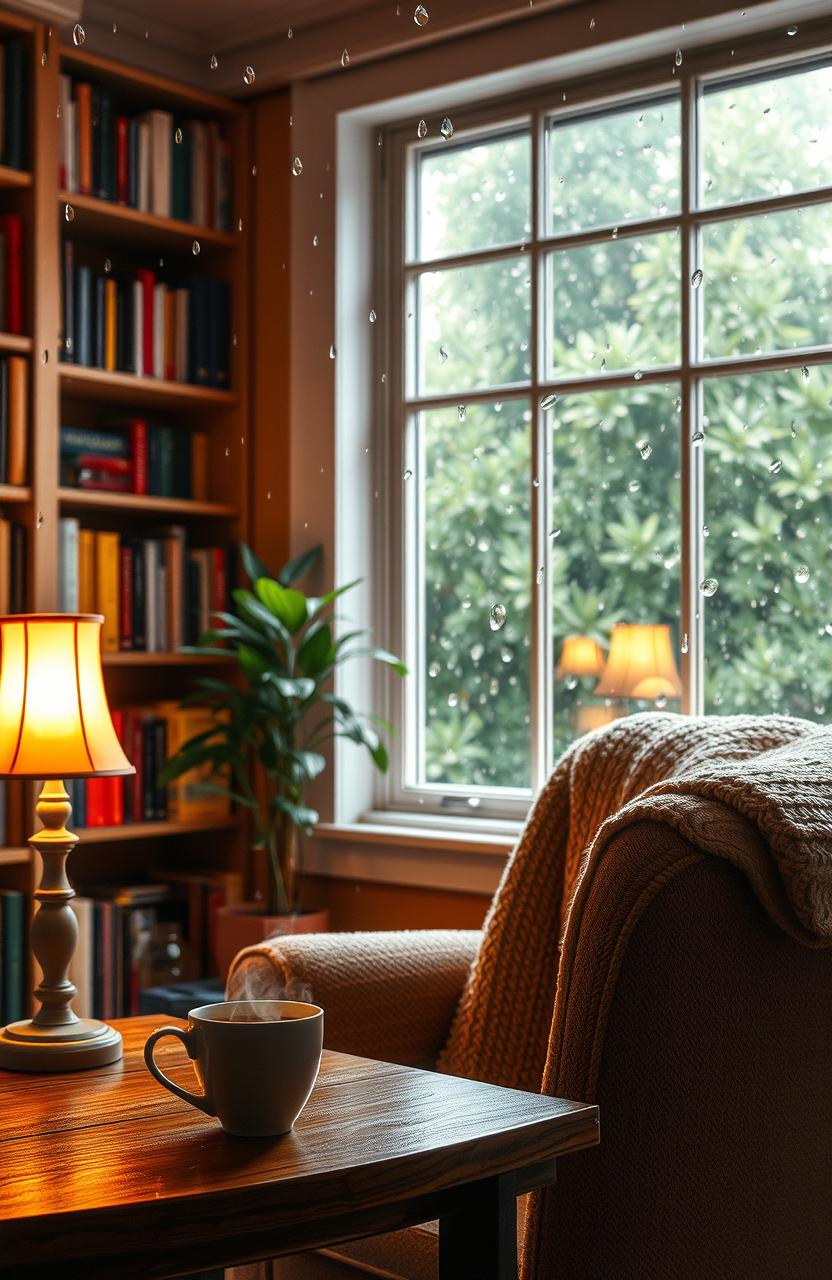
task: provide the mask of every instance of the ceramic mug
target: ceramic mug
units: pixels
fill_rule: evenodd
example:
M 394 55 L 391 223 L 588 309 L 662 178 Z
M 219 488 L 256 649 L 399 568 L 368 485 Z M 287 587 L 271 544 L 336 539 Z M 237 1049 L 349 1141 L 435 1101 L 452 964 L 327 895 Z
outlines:
M 189 1029 L 166 1025 L 151 1033 L 143 1051 L 146 1065 L 158 1082 L 177 1096 L 211 1116 L 216 1116 L 226 1132 L 241 1136 L 271 1136 L 289 1133 L 308 1100 L 318 1075 L 323 1039 L 323 1009 L 309 1003 L 286 1000 L 237 1000 L 205 1005 L 188 1013 Z M 204 1092 L 195 1094 L 171 1081 L 157 1066 L 152 1053 L 158 1040 L 168 1035 L 178 1037 L 185 1046 Z

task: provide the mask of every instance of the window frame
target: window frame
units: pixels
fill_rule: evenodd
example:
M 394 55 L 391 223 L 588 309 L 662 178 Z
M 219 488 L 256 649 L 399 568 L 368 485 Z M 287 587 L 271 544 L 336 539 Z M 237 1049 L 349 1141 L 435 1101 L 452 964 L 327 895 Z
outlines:
M 700 258 L 701 228 L 715 222 L 832 202 L 832 184 L 782 195 L 704 206 L 698 186 L 702 165 L 697 108 L 704 90 L 805 68 L 832 59 L 832 30 L 828 21 L 810 25 L 798 49 L 784 49 L 784 27 L 738 42 L 707 45 L 684 54 L 681 67 L 669 66 L 667 58 L 516 94 L 447 112 L 454 119 L 454 144 L 473 136 L 500 135 L 528 119 L 531 143 L 531 232 L 523 247 L 531 262 L 530 379 L 524 386 L 412 396 L 405 366 L 408 292 L 418 273 L 467 262 L 488 261 L 516 254 L 521 243 L 416 261 L 408 241 L 415 186 L 415 158 L 420 152 L 449 145 L 438 140 L 438 118 L 423 143 L 416 139 L 413 118 L 392 122 L 378 136 L 385 155 L 378 208 L 388 234 L 376 265 L 378 292 L 389 318 L 378 352 L 386 386 L 375 435 L 385 459 L 385 502 L 377 524 L 377 543 L 385 563 L 385 598 L 376 623 L 413 671 L 423 671 L 423 628 L 411 622 L 418 614 L 418 578 L 408 557 L 406 528 L 416 532 L 416 487 L 401 483 L 405 469 L 420 475 L 409 424 L 420 409 L 493 400 L 527 400 L 531 407 L 530 489 L 532 510 L 530 580 L 547 557 L 547 515 L 551 498 L 551 456 L 541 399 L 544 395 L 632 386 L 632 371 L 564 379 L 546 377 L 545 289 L 547 259 L 554 249 L 608 242 L 613 228 L 609 223 L 582 232 L 548 232 L 548 121 L 572 119 L 679 95 L 681 128 L 681 185 L 679 212 L 618 224 L 617 240 L 678 228 L 680 240 L 680 364 L 643 369 L 642 385 L 675 381 L 679 387 L 680 544 L 680 634 L 687 634 L 689 644 L 679 655 L 683 714 L 704 712 L 704 612 L 700 607 L 698 584 L 704 573 L 704 458 L 690 439 L 702 417 L 705 379 L 832 362 L 832 343 L 761 355 L 708 358 L 703 357 L 703 300 L 689 282 Z M 422 815 L 465 815 L 488 819 L 522 818 L 552 767 L 554 650 L 550 574 L 532 593 L 530 679 L 530 791 L 408 782 L 412 759 L 424 680 L 412 676 L 395 688 L 385 680 L 378 689 L 381 712 L 396 726 L 389 773 L 379 789 L 378 808 Z

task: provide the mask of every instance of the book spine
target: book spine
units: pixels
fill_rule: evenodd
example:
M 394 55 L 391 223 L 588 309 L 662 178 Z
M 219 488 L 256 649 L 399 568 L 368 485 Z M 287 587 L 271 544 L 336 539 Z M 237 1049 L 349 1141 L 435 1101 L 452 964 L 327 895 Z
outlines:
M 119 648 L 120 627 L 119 618 L 119 537 L 118 533 L 100 532 L 96 534 L 96 589 L 98 610 L 104 617 L 101 634 L 101 650 L 105 653 L 117 652 Z
M 159 442 L 160 452 L 159 485 L 158 492 L 160 496 L 168 498 L 176 496 L 174 489 L 174 434 L 173 429 L 167 426 L 157 427 L 157 437 Z
M 165 310 L 166 286 L 162 283 L 155 283 L 153 291 L 153 376 L 162 380 L 165 376 Z
M 79 612 L 86 613 L 95 613 L 96 605 L 95 555 L 95 533 L 90 529 L 80 529 L 78 540 L 78 562 L 79 596 L 78 600 Z
M 137 278 L 132 281 L 132 334 L 133 338 L 132 353 L 132 371 L 139 376 L 144 373 L 144 344 L 143 340 L 144 328 L 144 287 L 142 281 Z
M 73 242 L 65 239 L 63 246 L 63 339 L 61 351 L 61 360 L 72 364 L 75 360 L 75 286 L 74 253 Z
M 103 198 L 113 201 L 116 199 L 116 134 L 111 95 L 103 90 L 100 95 L 100 116 L 99 139 L 100 161 L 100 191 Z
M 132 651 L 133 627 L 133 550 L 129 544 L 122 544 L 120 548 L 120 648 L 124 651 Z
M 153 272 L 142 268 L 136 273 L 142 288 L 142 341 L 143 363 L 141 372 L 148 376 L 153 376 L 154 366 L 154 299 L 155 277 Z
M 11 525 L 11 560 L 10 583 L 10 611 L 14 613 L 21 613 L 26 611 L 27 589 L 27 581 L 26 530 L 22 525 L 15 523 Z
M 104 368 L 109 371 L 115 371 L 117 367 L 117 323 L 118 289 L 116 280 L 112 278 L 107 278 L 104 285 L 104 327 L 105 331 L 104 344 Z
M 8 419 L 9 401 L 8 374 L 8 357 L 0 357 L 0 483 L 8 483 L 8 447 L 9 425 Z
M 146 118 L 138 121 L 138 209 L 143 212 L 150 212 L 151 206 L 151 134 L 150 125 Z
M 190 441 L 191 473 L 191 495 L 194 500 L 201 501 L 208 501 L 208 438 L 206 432 L 196 431 L 191 434 Z
M 146 566 L 144 546 L 139 540 L 133 542 L 133 618 L 132 649 L 144 652 L 147 648 L 147 630 L 146 579 L 145 581 Z
M 151 652 L 158 652 L 161 647 L 158 643 L 158 622 L 157 593 L 159 562 L 159 543 L 152 539 L 147 539 L 144 543 L 144 562 L 146 651 Z
M 130 122 L 127 117 L 120 115 L 116 117 L 116 197 L 119 203 L 126 205 L 129 203 L 130 192 L 129 171 L 129 152 L 130 148 L 129 131 Z
M 69 114 L 69 108 L 71 101 L 71 78 L 65 74 L 61 74 L 59 78 L 59 105 L 61 122 L 59 137 L 59 187 L 71 191 L 69 153 L 71 144 L 70 139 L 70 130 L 71 122 Z
M 158 820 L 165 820 L 167 816 L 167 794 L 166 787 L 159 782 L 159 774 L 167 758 L 167 726 L 165 720 L 157 717 L 154 721 L 153 742 L 153 767 L 154 817 Z
M 129 757 L 134 765 L 136 771 L 132 783 L 132 806 L 130 812 L 130 818 L 134 823 L 144 821 L 144 724 L 143 717 L 138 713 L 134 713 L 131 717 L 131 732 Z
M 95 303 L 94 314 L 94 365 L 98 368 L 105 368 L 105 280 L 103 276 L 95 277 L 94 290 Z
M 91 194 L 93 189 L 92 144 L 92 86 L 85 83 L 76 83 L 75 89 L 78 147 L 78 191 L 83 194 Z
M 138 495 L 148 495 L 148 433 L 147 422 L 143 419 L 133 419 L 130 423 L 131 452 L 133 475 L 133 491 Z
M 93 86 L 91 93 L 91 154 L 92 176 L 92 193 L 102 199 L 105 194 L 102 187 L 102 158 L 101 135 L 101 91 L 98 86 Z
M 80 530 L 78 518 L 67 517 L 60 520 L 59 525 L 59 610 L 64 613 L 76 613 L 80 612 L 79 597 L 79 538 Z
M 8 462 L 7 475 L 8 483 L 14 485 L 26 484 L 27 470 L 28 404 L 28 362 L 23 356 L 9 356 L 8 361 Z
M 93 363 L 92 273 L 89 267 L 81 266 L 77 270 L 76 289 L 76 314 L 75 323 L 76 345 L 76 362 L 81 365 L 91 367 Z
M 173 381 L 176 377 L 176 292 L 171 289 L 165 289 L 164 300 L 163 344 L 164 352 L 164 378 Z
M 189 294 L 187 288 L 178 288 L 175 292 L 175 307 L 176 311 L 175 332 L 175 379 L 180 382 L 187 382 L 189 375 L 189 322 L 188 318 Z
M 128 123 L 128 204 L 133 208 L 139 208 L 139 122 L 135 119 L 130 119 Z

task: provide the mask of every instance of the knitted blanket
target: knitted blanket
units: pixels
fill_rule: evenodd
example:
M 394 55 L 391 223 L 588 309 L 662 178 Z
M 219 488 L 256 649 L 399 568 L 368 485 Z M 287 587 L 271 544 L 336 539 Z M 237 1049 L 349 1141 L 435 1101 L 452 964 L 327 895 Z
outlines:
M 604 854 L 606 845 L 622 828 L 645 819 L 668 825 L 703 852 L 726 859 L 743 869 L 772 920 L 807 946 L 832 946 L 832 728 L 786 717 L 686 717 L 647 713 L 623 719 L 578 741 L 561 758 L 537 801 L 501 881 L 485 923 L 481 948 L 471 971 L 439 1067 L 451 1073 L 535 1091 L 541 1090 L 555 1002 L 560 945 L 576 890 Z

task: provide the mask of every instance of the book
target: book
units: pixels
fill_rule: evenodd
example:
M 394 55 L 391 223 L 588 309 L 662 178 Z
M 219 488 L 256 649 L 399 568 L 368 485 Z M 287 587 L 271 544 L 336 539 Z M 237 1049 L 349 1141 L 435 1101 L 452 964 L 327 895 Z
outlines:
M 27 477 L 28 399 L 28 379 L 29 373 L 27 360 L 20 356 L 8 356 L 8 411 L 7 415 L 8 445 L 7 482 L 13 485 L 24 485 Z
M 95 535 L 92 529 L 80 529 L 78 537 L 78 604 L 79 612 L 86 613 L 94 613 L 96 608 L 95 547 Z
M 3 260 L 5 328 L 10 333 L 18 335 L 23 334 L 23 268 L 24 264 L 23 245 L 23 223 L 20 214 L 8 213 L 0 216 L 0 231 L 3 237 L 4 249 Z
M 78 519 L 73 517 L 64 517 L 59 520 L 59 611 L 65 613 L 80 613 L 79 570 L 79 549 L 80 523 Z
M 76 82 L 74 86 L 77 118 L 78 158 L 78 191 L 83 194 L 92 194 L 93 188 L 92 144 L 92 87 L 89 83 Z
M 0 915 L 2 919 L 3 950 L 2 957 L 3 979 L 3 1022 L 13 1022 L 23 1018 L 24 1006 L 23 982 L 24 978 L 24 942 L 25 900 L 22 892 L 3 888 L 0 892 Z
M 75 363 L 88 367 L 93 367 L 94 346 L 93 341 L 93 282 L 91 269 L 86 266 L 79 266 L 76 273 L 75 288 Z
M 95 533 L 96 598 L 97 610 L 103 614 L 104 620 L 101 631 L 101 648 L 103 653 L 119 651 L 120 630 L 119 609 L 119 534 L 104 531 Z
M 71 363 L 75 361 L 75 279 L 74 248 L 73 241 L 66 239 L 63 243 L 62 313 L 63 335 L 60 356 L 63 361 Z
M 3 136 L 3 163 L 10 167 L 21 170 L 26 167 L 28 130 L 27 111 L 28 96 L 26 75 L 28 46 L 22 37 L 13 37 L 5 42 L 4 73 Z

